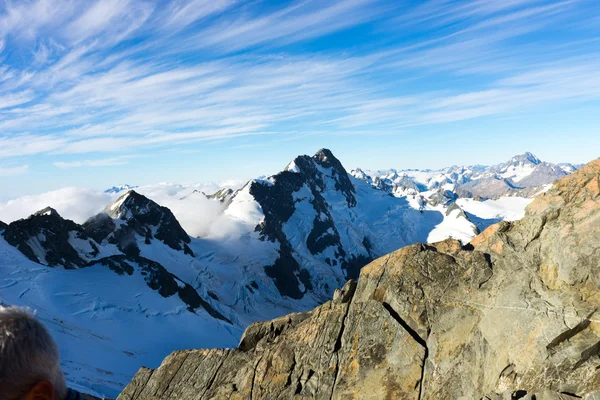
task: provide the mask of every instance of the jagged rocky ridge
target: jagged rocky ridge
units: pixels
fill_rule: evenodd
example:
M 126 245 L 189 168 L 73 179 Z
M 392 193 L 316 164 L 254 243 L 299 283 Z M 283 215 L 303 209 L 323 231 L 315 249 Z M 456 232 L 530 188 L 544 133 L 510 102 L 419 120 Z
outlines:
M 102 212 L 80 225 L 62 218 L 53 210 L 44 210 L 26 219 L 14 222 L 5 229 L 4 238 L 34 262 L 53 267 L 79 268 L 91 265 L 105 266 L 120 274 L 131 274 L 131 263 L 148 275 L 147 281 L 165 297 L 177 293 L 194 310 L 200 304 L 210 312 L 243 327 L 256 320 L 300 309 L 307 309 L 323 302 L 348 279 L 357 277 L 361 267 L 375 258 L 404 245 L 418 241 L 426 241 L 429 234 L 445 217 L 444 213 L 429 210 L 420 212 L 403 199 L 389 196 L 350 176 L 336 157 L 328 149 L 322 149 L 313 156 L 298 156 L 280 173 L 270 177 L 251 181 L 238 191 L 224 190 L 207 197 L 224 203 L 224 214 L 241 227 L 234 234 L 216 241 L 190 238 L 170 210 L 130 189 Z M 467 216 L 463 213 L 457 216 L 470 225 Z M 182 289 L 187 293 L 197 293 L 199 297 L 181 294 Z
M 223 217 L 218 221 L 235 226 L 226 236 L 193 238 L 188 236 L 171 212 L 134 191 L 126 193 L 101 213 L 80 226 L 66 221 L 47 209 L 33 218 L 58 218 L 40 237 L 35 229 L 15 245 L 32 251 L 27 259 L 0 238 L 0 265 L 5 272 L 2 297 L 14 304 L 37 307 L 41 298 L 48 298 L 45 308 L 48 321 L 61 321 L 55 332 L 68 345 L 71 332 L 100 331 L 106 329 L 105 341 L 92 335 L 85 347 L 102 348 L 96 345 L 111 341 L 113 350 L 106 360 L 91 360 L 84 354 L 72 354 L 67 369 L 71 376 L 76 375 L 84 387 L 100 388 L 96 393 L 116 396 L 140 365 L 157 365 L 167 353 L 181 346 L 233 346 L 249 324 L 297 311 L 309 310 L 325 301 L 350 278 L 356 277 L 361 266 L 382 255 L 408 244 L 436 237 L 473 237 L 475 226 L 487 227 L 491 220 L 477 220 L 455 204 L 421 207 L 414 198 L 393 196 L 349 175 L 330 151 L 323 149 L 313 156 L 298 156 L 280 174 L 253 180 L 234 193 L 223 192 L 224 202 L 218 195 L 209 200 L 219 204 Z M 190 206 L 206 204 L 205 193 L 197 192 L 179 199 Z M 152 336 L 131 340 L 129 332 L 138 328 L 153 332 Z M 159 328 L 168 319 L 178 338 L 165 338 L 169 330 Z M 162 346 L 148 346 L 153 340 L 160 340 Z M 98 279 L 103 283 L 92 289 Z M 121 288 L 112 294 L 111 287 Z
M 295 211 L 299 198 L 293 195 L 305 187 L 306 194 L 311 195 L 310 203 L 315 212 L 312 227 L 305 244 L 312 255 L 322 253 L 329 247 L 333 248 L 332 256 L 325 259 L 328 264 L 340 267 L 345 273 L 346 278 L 357 276 L 359 269 L 371 260 L 368 237 L 362 238 L 362 254 L 347 254 L 341 242 L 341 238 L 327 202 L 322 193 L 327 190 L 326 176 L 333 181 L 333 189 L 344 196 L 348 209 L 356 206 L 355 189 L 342 165 L 329 150 L 321 149 L 314 157 L 304 156 L 297 157 L 287 169 L 272 177 L 272 181 L 253 181 L 249 187 L 249 192 L 260 205 L 265 215 L 264 219 L 256 228 L 263 240 L 277 241 L 280 245 L 279 256 L 274 264 L 265 268 L 267 275 L 273 278 L 277 287 L 282 294 L 294 298 L 302 298 L 301 283 L 307 290 L 313 290 L 309 271 L 300 266 L 293 255 L 293 248 L 283 230 L 283 224 L 287 222 Z
M 132 275 L 135 269 L 139 270 L 150 288 L 157 291 L 163 297 L 178 295 L 189 310 L 203 309 L 215 318 L 230 322 L 207 301 L 203 299 L 193 287 L 176 276 L 159 263 L 141 256 L 135 235 L 144 238 L 147 245 L 155 239 L 174 249 L 193 255 L 187 244 L 191 240 L 169 210 L 140 195 L 133 191 L 129 191 L 101 213 L 93 217 L 82 225 L 63 218 L 50 206 L 24 219 L 18 220 L 6 226 L 2 234 L 5 240 L 34 262 L 51 267 L 63 267 L 67 269 L 83 268 L 95 265 L 105 266 L 119 275 Z
M 179 351 L 171 354 L 157 370 L 142 368 L 118 398 L 124 400 L 151 399 L 287 399 L 291 398 L 432 399 L 594 399 L 600 395 L 600 327 L 599 322 L 600 282 L 597 270 L 600 260 L 600 159 L 555 183 L 551 190 L 537 198 L 528 208 L 524 220 L 493 225 L 465 246 L 452 239 L 430 245 L 415 244 L 381 257 L 362 269 L 357 285 L 351 281 L 335 293 L 332 300 L 313 310 L 251 325 L 246 331 L 237 349 Z
M 205 196 L 209 199 L 216 199 L 223 203 L 228 203 L 235 193 L 234 189 L 228 188 L 223 188 L 214 193 L 210 195 Z

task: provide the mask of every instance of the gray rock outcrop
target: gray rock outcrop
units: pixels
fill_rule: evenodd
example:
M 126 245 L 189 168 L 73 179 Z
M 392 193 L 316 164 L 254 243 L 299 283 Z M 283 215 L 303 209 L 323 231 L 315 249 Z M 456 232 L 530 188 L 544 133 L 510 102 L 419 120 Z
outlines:
M 448 240 L 431 245 L 411 245 L 376 260 L 363 268 L 357 285 L 352 280 L 334 294 L 334 299 L 311 311 L 251 325 L 246 331 L 237 349 L 174 351 L 155 371 L 143 367 L 121 394 L 119 400 L 180 399 L 439 399 L 596 399 L 600 390 L 600 176 L 600 159 L 557 182 L 529 206 L 525 218 L 520 221 L 493 225 L 464 247 L 458 241 Z

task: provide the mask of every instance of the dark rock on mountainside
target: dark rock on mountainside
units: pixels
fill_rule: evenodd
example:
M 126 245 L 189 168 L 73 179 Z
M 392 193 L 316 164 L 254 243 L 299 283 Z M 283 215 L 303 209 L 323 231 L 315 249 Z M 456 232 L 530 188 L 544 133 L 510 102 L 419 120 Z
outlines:
M 210 199 L 218 200 L 223 203 L 224 203 L 228 202 L 235 193 L 236 192 L 232 189 L 228 188 L 223 188 L 214 193 L 210 195 L 206 195 L 207 198 Z
M 521 187 L 515 186 L 510 180 L 502 178 L 499 176 L 495 175 L 490 177 L 467 182 L 456 189 L 456 192 L 459 197 L 470 197 L 477 196 L 484 199 L 495 198 L 506 194 Z
M 308 248 L 313 255 L 319 253 L 331 246 L 336 247 L 335 258 L 329 262 L 340 266 L 348 278 L 356 277 L 360 268 L 370 262 L 371 258 L 348 255 L 341 244 L 340 235 L 329 210 L 330 208 L 323 194 L 327 190 L 326 179 L 334 181 L 333 189 L 343 195 L 349 208 L 356 207 L 355 189 L 346 171 L 338 159 L 328 149 L 321 149 L 312 157 L 304 155 L 293 160 L 294 170 L 287 169 L 272 177 L 272 181 L 254 181 L 250 183 L 250 193 L 260 205 L 265 216 L 264 221 L 256 227 L 264 240 L 276 241 L 280 243 L 279 257 L 274 264 L 264 268 L 269 277 L 273 278 L 276 286 L 281 294 L 296 299 L 302 298 L 305 292 L 301 290 L 301 283 L 305 289 L 311 290 L 311 284 L 309 272 L 298 264 L 292 254 L 292 248 L 283 230 L 283 226 L 290 218 L 296 210 L 296 201 L 293 195 L 303 187 L 307 187 L 313 197 L 311 203 L 316 213 L 307 242 Z
M 375 177 L 372 181 L 372 186 L 384 191 L 391 193 L 399 192 L 404 193 L 419 193 L 427 188 L 416 183 L 412 180 L 406 176 L 399 176 L 396 172 L 394 176 L 383 178 Z
M 600 390 L 600 277 L 597 270 L 600 260 L 600 160 L 596 160 L 558 182 L 529 206 L 523 220 L 493 225 L 464 247 L 456 240 L 448 240 L 431 245 L 415 244 L 382 257 L 363 268 L 357 286 L 352 281 L 335 293 L 333 299 L 312 311 L 254 324 L 247 329 L 237 349 L 177 351 L 168 356 L 157 370 L 142 368 L 120 395 L 120 400 L 163 399 L 280 399 L 303 398 L 330 399 L 542 399 L 597 398 Z
M 201 308 L 205 310 L 213 317 L 230 323 L 232 322 L 228 319 L 201 297 L 195 289 L 190 285 L 182 281 L 176 276 L 165 269 L 161 264 L 143 257 L 135 256 L 115 255 L 94 261 L 89 265 L 102 265 L 107 267 L 120 275 L 133 275 L 135 268 L 139 269 L 149 287 L 157 292 L 164 297 L 168 297 L 177 294 L 184 303 L 188 305 L 188 309 L 191 311 Z
M 446 190 L 442 188 L 438 188 L 427 200 L 427 202 L 434 206 L 439 205 L 443 205 L 447 206 L 454 202 L 458 198 L 457 194 L 449 190 Z
M 354 195 L 355 189 L 351 182 L 347 172 L 339 160 L 335 158 L 331 151 L 327 149 L 321 149 L 312 157 L 320 167 L 327 168 L 332 168 L 332 177 L 336 180 L 335 189 L 343 193 L 347 200 L 349 207 L 354 207 L 356 204 L 356 199 Z
M 165 298 L 177 294 L 192 312 L 198 309 L 202 309 L 215 318 L 231 323 L 227 318 L 208 302 L 190 285 L 184 282 L 159 263 L 140 256 L 140 252 L 135 234 L 151 239 L 155 237 L 176 250 L 186 251 L 187 246 L 180 246 L 190 240 L 170 211 L 137 194 L 128 193 L 107 209 L 110 213 L 101 213 L 87 221 L 83 226 L 72 221 L 63 219 L 55 210 L 49 207 L 37 212 L 28 218 L 16 221 L 7 226 L 2 234 L 8 243 L 15 247 L 34 262 L 53 267 L 63 267 L 69 269 L 98 265 L 106 267 L 119 275 L 132 275 L 137 269 L 143 276 L 148 286 Z M 103 258 L 101 250 L 107 245 L 115 244 L 123 254 L 111 255 Z M 125 220 L 115 222 L 111 215 Z M 114 254 L 114 245 L 108 252 Z M 152 231 L 157 232 L 153 237 Z
M 96 245 L 87 235 L 81 226 L 70 220 L 63 219 L 54 209 L 48 207 L 24 219 L 18 220 L 7 226 L 3 234 L 7 242 L 18 249 L 27 257 L 35 262 L 50 266 L 63 266 L 69 269 L 87 266 L 87 258 L 93 257 L 99 253 Z M 87 242 L 86 255 L 75 249 L 73 245 L 74 241 Z
M 531 187 L 539 187 L 554 181 L 563 177 L 568 174 L 561 168 L 559 166 L 544 162 L 537 165 L 533 173 L 526 177 L 522 179 L 518 182 L 518 186 L 526 188 Z
M 2 221 L 0 221 L 0 230 L 5 229 L 8 225 Z
M 445 215 L 448 216 L 454 211 L 458 211 L 458 215 L 464 218 L 468 219 L 468 218 L 464 211 L 459 205 L 454 202 L 449 205 L 446 210 Z
M 194 254 L 187 244 L 191 242 L 189 235 L 185 232 L 171 211 L 167 208 L 161 206 L 144 196 L 130 190 L 119 198 L 116 202 L 105 209 L 103 213 L 90 219 L 84 225 L 85 231 L 99 243 L 106 239 L 111 243 L 118 245 L 119 249 L 127 254 L 138 255 L 139 251 L 135 243 L 135 234 L 145 238 L 148 245 L 152 239 L 156 238 L 175 250 L 181 250 L 192 256 Z M 117 227 L 113 219 L 125 221 Z
M 100 213 L 92 217 L 86 221 L 83 225 L 83 227 L 87 235 L 92 238 L 97 242 L 100 243 L 112 233 L 116 230 L 116 225 L 113 220 L 109 215 L 104 213 Z

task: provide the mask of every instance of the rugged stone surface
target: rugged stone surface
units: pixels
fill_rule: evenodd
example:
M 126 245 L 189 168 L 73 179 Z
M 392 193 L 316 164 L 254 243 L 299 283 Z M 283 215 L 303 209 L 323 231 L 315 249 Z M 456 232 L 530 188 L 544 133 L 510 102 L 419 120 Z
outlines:
M 438 188 L 427 200 L 428 203 L 434 206 L 442 204 L 443 205 L 448 206 L 454 202 L 458 197 L 455 193 L 449 190 L 446 190 L 442 188 Z
M 311 290 L 312 286 L 308 270 L 300 266 L 294 257 L 291 244 L 283 231 L 283 226 L 292 216 L 296 209 L 297 200 L 293 195 L 305 186 L 314 198 L 310 203 L 317 214 L 312 222 L 313 228 L 308 237 L 306 244 L 312 255 L 319 254 L 329 247 L 335 247 L 334 258 L 328 262 L 339 266 L 345 273 L 346 278 L 356 278 L 361 267 L 371 261 L 372 257 L 348 254 L 342 244 L 339 232 L 330 211 L 330 206 L 324 196 L 326 189 L 326 180 L 331 179 L 334 183 L 334 189 L 343 195 L 348 209 L 356 206 L 355 188 L 341 162 L 327 149 L 321 149 L 312 157 L 306 155 L 297 157 L 285 170 L 273 176 L 271 181 L 251 181 L 249 191 L 260 205 L 265 217 L 262 223 L 256 227 L 262 239 L 280 243 L 279 256 L 273 265 L 264 266 L 266 274 L 273 279 L 277 288 L 281 294 L 294 299 L 301 299 L 307 290 Z
M 139 253 L 139 249 L 130 247 L 135 241 L 135 234 L 145 238 L 147 244 L 155 238 L 176 250 L 181 250 L 188 254 L 193 255 L 192 250 L 186 245 L 192 241 L 189 236 L 183 229 L 173 214 L 168 208 L 161 206 L 144 196 L 130 190 L 119 198 L 116 202 L 106 208 L 100 216 L 93 217 L 83 225 L 89 235 L 95 237 L 97 242 L 101 242 L 111 234 L 109 242 L 118 245 L 119 249 L 127 254 L 134 254 Z M 114 220 L 125 221 L 116 228 Z
M 500 223 L 489 228 L 464 247 L 457 241 L 448 240 L 432 245 L 411 245 L 374 261 L 363 269 L 357 286 L 352 281 L 335 294 L 333 300 L 311 311 L 251 325 L 246 332 L 238 349 L 178 351 L 172 354 L 154 371 L 143 368 L 118 398 L 123 400 L 152 399 L 281 399 L 299 398 L 336 399 L 542 399 L 598 398 L 600 388 L 600 273 L 600 160 L 596 160 L 575 173 L 562 179 L 530 205 L 523 220 L 512 223 Z
M 218 200 L 223 203 L 229 203 L 232 197 L 235 193 L 236 192 L 232 189 L 228 188 L 223 188 L 214 193 L 210 195 L 204 195 L 209 199 L 213 199 Z
M 192 286 L 184 282 L 175 275 L 171 273 L 159 263 L 139 256 L 114 255 L 109 257 L 105 257 L 98 260 L 93 261 L 88 265 L 101 265 L 107 267 L 119 275 L 132 275 L 137 268 L 144 277 L 145 281 L 150 288 L 156 291 L 163 297 L 169 297 L 177 294 L 182 301 L 188 306 L 188 310 L 193 312 L 197 309 L 201 308 L 207 311 L 208 314 L 215 318 L 231 323 L 231 321 L 224 316 L 208 302 L 204 300 Z
M 70 220 L 63 219 L 53 208 L 46 207 L 27 218 L 15 221 L 6 227 L 3 235 L 7 242 L 18 249 L 27 257 L 35 262 L 50 266 L 63 266 L 68 269 L 79 268 L 86 266 L 89 260 L 98 254 L 97 243 L 90 239 L 81 226 Z M 86 243 L 85 247 L 80 245 L 77 250 L 72 243 Z
M 82 268 L 95 265 L 101 265 L 120 275 L 131 275 L 137 270 L 142 274 L 147 285 L 164 297 L 176 295 L 186 304 L 189 311 L 193 312 L 198 309 L 202 309 L 215 318 L 231 323 L 232 322 L 207 301 L 203 299 L 194 287 L 184 282 L 158 262 L 142 257 L 134 234 L 142 236 L 149 240 L 156 238 L 173 248 L 185 251 L 190 240 L 173 215 L 171 211 L 134 192 L 130 191 L 119 199 L 115 206 L 109 206 L 106 213 L 102 213 L 90 219 L 83 225 L 62 218 L 54 209 L 47 207 L 28 217 L 0 227 L 2 236 L 13 246 L 34 262 L 53 267 L 63 267 L 67 269 Z M 114 254 L 114 250 L 108 249 L 109 256 L 102 256 L 107 244 L 115 244 L 123 254 Z M 125 220 L 112 219 L 110 215 L 117 217 Z

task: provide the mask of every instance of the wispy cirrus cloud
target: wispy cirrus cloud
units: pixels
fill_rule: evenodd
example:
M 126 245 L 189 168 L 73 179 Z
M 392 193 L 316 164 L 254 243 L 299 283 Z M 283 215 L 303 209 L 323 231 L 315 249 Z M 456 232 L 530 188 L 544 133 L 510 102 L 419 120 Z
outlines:
M 275 141 L 293 131 L 294 135 L 340 132 L 369 135 L 378 132 L 396 132 L 415 126 L 515 113 L 553 103 L 570 103 L 600 99 L 600 80 L 593 24 L 585 23 L 594 18 L 589 1 L 508 0 L 503 2 L 434 0 L 412 4 L 378 0 L 305 1 L 250 3 L 231 0 L 182 0 L 173 2 L 118 0 L 87 2 L 71 0 L 6 2 L 0 8 L 0 38 L 4 44 L 3 65 L 0 69 L 0 158 L 25 157 L 45 153 L 56 157 L 55 166 L 63 168 L 102 166 L 127 160 L 103 154 L 143 150 L 152 151 L 204 141 L 270 135 Z M 70 162 L 59 158 L 65 154 L 102 153 L 100 157 Z M 570 32 L 569 42 L 554 32 L 557 26 Z M 333 34 L 335 38 L 323 45 L 323 40 Z
M 26 173 L 30 170 L 28 165 L 21 165 L 23 166 L 11 167 L 6 167 L 0 166 L 0 177 L 3 177 L 21 175 Z
M 62 161 L 53 162 L 53 165 L 57 167 L 62 169 L 66 169 L 86 167 L 97 167 L 116 166 L 125 165 L 129 163 L 129 157 L 125 156 L 121 157 L 115 157 L 111 158 L 95 159 L 71 161 L 66 162 Z

